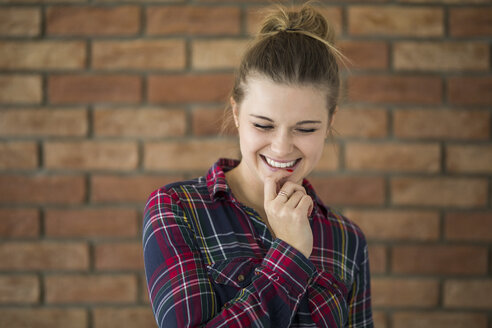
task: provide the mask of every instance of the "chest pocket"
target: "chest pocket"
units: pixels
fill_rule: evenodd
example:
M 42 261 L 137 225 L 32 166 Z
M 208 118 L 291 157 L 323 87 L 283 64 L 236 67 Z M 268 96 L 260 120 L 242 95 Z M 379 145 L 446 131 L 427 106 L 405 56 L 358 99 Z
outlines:
M 316 278 L 309 291 L 310 304 L 313 321 L 314 321 L 319 325 L 327 321 L 326 315 L 332 316 L 328 320 L 335 323 L 337 327 L 344 327 L 348 319 L 348 298 L 349 290 L 347 287 L 349 283 L 343 280 L 335 274 L 324 272 L 320 272 Z
M 242 289 L 251 284 L 254 275 L 255 269 L 260 265 L 262 260 L 258 258 L 240 257 L 216 262 L 208 266 L 207 267 L 207 271 L 215 293 L 218 307 L 220 308 L 229 301 L 237 296 L 238 292 Z

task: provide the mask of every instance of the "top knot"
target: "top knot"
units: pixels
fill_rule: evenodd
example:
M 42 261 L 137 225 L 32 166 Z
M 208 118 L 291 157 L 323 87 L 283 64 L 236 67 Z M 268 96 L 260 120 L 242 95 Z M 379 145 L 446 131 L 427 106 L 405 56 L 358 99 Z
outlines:
M 298 11 L 288 11 L 282 7 L 277 7 L 276 11 L 271 13 L 265 18 L 260 30 L 260 36 L 269 35 L 281 32 L 301 32 L 307 35 L 329 44 L 334 44 L 335 38 L 335 34 L 333 29 L 327 21 L 324 16 L 308 4 L 304 4 Z

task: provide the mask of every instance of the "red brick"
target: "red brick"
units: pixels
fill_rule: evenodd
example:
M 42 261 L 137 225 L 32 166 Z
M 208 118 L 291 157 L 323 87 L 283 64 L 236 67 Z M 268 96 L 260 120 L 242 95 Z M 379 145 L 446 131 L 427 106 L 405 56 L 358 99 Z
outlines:
M 141 78 L 137 76 L 123 75 L 55 75 L 48 78 L 48 90 L 50 102 L 57 104 L 83 103 L 92 102 L 134 103 L 138 103 L 142 98 L 142 87 Z
M 395 308 L 400 307 L 427 308 L 437 306 L 439 297 L 439 286 L 438 281 L 430 279 L 402 278 L 373 278 L 371 282 L 371 294 L 372 305 L 375 307 L 384 307 Z
M 185 176 L 140 175 L 128 176 L 106 175 L 93 175 L 91 182 L 91 201 L 98 203 L 144 203 L 147 199 L 151 192 L 162 186 L 172 182 L 183 180 Z
M 4 41 L 0 43 L 0 69 L 11 70 L 38 70 L 61 69 L 80 69 L 84 68 L 86 59 L 86 47 L 85 42 L 77 41 L 32 41 L 28 42 L 24 41 Z
M 451 313 L 447 312 L 397 312 L 393 314 L 393 328 L 412 328 L 416 327 L 423 328 L 446 328 L 450 327 L 457 328 L 467 328 L 471 327 L 478 328 L 487 328 L 487 315 L 478 313 L 456 312 Z
M 206 39 L 208 40 L 197 40 L 192 43 L 192 67 L 199 70 L 216 69 L 222 69 L 235 68 L 239 66 L 241 58 L 246 49 L 248 42 L 247 40 L 227 39 L 212 40 Z
M 185 0 L 156 0 L 151 2 L 166 5 L 166 3 L 175 3 L 173 4 L 183 3 L 187 1 Z M 95 2 L 107 4 L 105 3 L 114 3 L 114 0 L 95 0 Z M 138 3 L 144 3 L 140 0 L 134 2 Z
M 38 165 L 38 160 L 37 147 L 36 143 L 32 142 L 0 142 L 0 169 L 35 169 Z
M 225 108 L 217 108 L 195 108 L 192 112 L 192 128 L 194 136 L 211 136 L 220 135 L 222 127 L 225 117 Z M 232 131 L 236 130 L 234 126 L 234 130 L 232 130 L 228 133 L 226 135 L 238 134 Z
M 15 104 L 37 104 L 41 102 L 42 98 L 42 84 L 41 77 L 37 75 L 2 75 L 0 78 L 0 103 Z
M 48 8 L 46 14 L 46 31 L 47 35 L 88 36 L 93 35 L 100 36 L 135 35 L 139 32 L 140 18 L 140 9 L 136 6 L 99 7 L 93 6 L 79 6 L 75 7 L 69 6 L 54 6 Z
M 450 103 L 462 105 L 492 105 L 492 88 L 492 78 L 488 77 L 450 77 L 448 80 L 448 95 Z
M 472 173 L 492 173 L 492 145 L 454 145 L 446 147 L 446 167 L 449 172 Z
M 397 246 L 393 247 L 392 256 L 392 269 L 394 273 L 409 274 L 423 274 L 458 275 L 481 274 L 487 273 L 487 263 L 488 251 L 486 247 L 464 246 L 454 246 L 444 245 L 430 246 Z
M 487 191 L 488 187 L 486 179 L 466 178 L 437 177 L 435 178 L 395 178 L 391 180 L 392 200 L 393 204 L 400 205 L 440 206 L 457 207 L 484 206 L 487 201 Z
M 135 327 L 146 328 L 155 328 L 156 322 L 150 306 L 143 307 L 137 307 L 113 308 L 97 308 L 93 310 L 94 320 L 94 328 L 131 328 Z
M 88 317 L 85 309 L 76 309 L 64 308 L 60 309 L 50 308 L 0 308 L 0 323 L 5 327 L 26 328 L 30 328 L 34 327 L 39 328 L 86 328 L 88 323 Z
M 386 172 L 390 171 L 407 172 L 439 172 L 440 168 L 440 148 L 438 144 L 423 144 L 391 143 L 376 144 L 364 143 L 348 143 L 345 147 L 345 167 L 351 170 L 374 171 L 381 171 Z
M 389 49 L 387 43 L 374 41 L 343 41 L 339 43 L 340 50 L 350 61 L 349 68 L 362 69 L 386 69 L 389 65 L 389 57 L 388 59 Z
M 3 2 L 15 4 L 40 4 L 50 4 L 59 3 L 61 2 L 74 4 L 78 2 L 84 2 L 84 0 L 41 0 L 43 1 L 35 0 L 1 0 L 1 2 Z
M 108 243 L 95 245 L 95 266 L 96 270 L 134 270 L 141 271 L 144 267 L 142 246 L 141 242 L 127 242 L 123 243 Z
M 102 170 L 126 170 L 135 169 L 138 164 L 138 151 L 137 144 L 133 142 L 117 142 L 95 141 L 75 141 L 73 142 L 67 141 L 48 142 L 44 144 L 45 167 L 49 169 Z
M 9 242 L 0 244 L 0 270 L 19 270 L 23 271 L 30 270 L 86 270 L 89 266 L 89 249 L 85 243 L 47 242 Z
M 14 7 L 10 8 L 6 7 L 4 8 L 0 8 L 0 35 L 5 36 L 36 36 L 40 34 L 40 28 L 41 14 L 39 8 L 30 8 Z
M 480 7 L 472 8 L 461 7 L 457 8 L 449 8 L 449 27 L 450 35 L 454 37 L 490 37 L 492 34 L 492 8 L 488 7 Z M 488 0 L 483 0 L 483 2 L 488 2 Z
M 213 3 L 217 4 L 224 3 L 229 3 L 233 2 L 238 3 L 243 3 L 266 2 L 263 0 L 232 0 L 234 1 L 226 0 L 197 0 L 197 2 L 208 3 Z M 284 0 L 280 0 L 279 3 L 286 2 L 288 2 Z
M 386 317 L 386 313 L 382 311 L 374 311 L 373 309 L 373 317 L 374 327 L 383 328 L 388 328 L 388 321 Z
M 240 9 L 232 7 L 218 7 L 174 6 L 159 7 L 155 6 L 149 6 L 146 13 L 147 19 L 147 23 L 146 32 L 151 35 L 181 34 L 190 35 L 237 35 L 240 30 Z
M 456 212 L 454 213 L 447 213 L 445 220 L 445 235 L 448 240 L 488 241 L 492 241 L 492 212 Z
M 492 298 L 489 296 L 492 295 L 492 279 L 477 279 L 475 280 L 449 280 L 445 282 L 443 290 L 444 295 L 443 302 L 444 306 L 448 308 L 473 309 L 492 309 Z
M 365 109 L 359 108 L 341 108 L 334 117 L 334 134 L 343 138 L 349 137 L 372 138 L 382 138 L 387 136 L 388 124 L 387 114 L 385 110 L 379 108 L 375 109 L 369 108 Z
M 91 183 L 92 189 L 91 194 L 92 198 L 92 202 L 101 203 L 126 203 L 130 202 L 137 203 L 144 203 L 151 192 L 161 186 L 174 181 L 183 180 L 183 177 L 142 176 L 120 176 L 112 175 L 108 176 L 104 175 L 95 175 Z
M 440 224 L 439 213 L 432 211 L 410 210 L 348 210 L 344 212 L 348 217 L 361 227 L 368 239 L 381 240 L 410 240 L 429 241 L 438 239 L 440 232 Z
M 79 210 L 71 209 L 47 209 L 45 215 L 45 232 L 47 236 L 54 237 L 103 237 L 107 238 L 116 237 L 136 237 L 138 232 L 137 215 L 136 210 L 130 209 L 104 208 L 102 209 L 83 209 Z
M 185 42 L 181 40 L 133 40 L 131 41 L 97 41 L 93 43 L 92 50 L 92 66 L 97 69 L 134 69 L 138 70 L 159 69 L 184 69 L 186 64 Z
M 313 170 L 316 172 L 331 171 L 335 171 L 338 169 L 340 160 L 339 159 L 340 155 L 340 151 L 338 145 L 329 141 L 324 145 L 324 149 L 321 157 L 318 163 Z
M 387 248 L 384 246 L 375 245 L 369 244 L 369 256 L 370 268 L 371 274 L 386 273 L 388 265 L 387 260 Z
M 161 108 L 99 108 L 93 113 L 94 125 L 94 133 L 98 136 L 123 137 L 135 137 L 139 138 L 150 137 L 154 137 L 183 136 L 186 131 L 186 113 L 182 110 L 172 110 Z
M 437 77 L 407 76 L 353 76 L 348 78 L 349 100 L 357 102 L 382 103 L 411 104 L 413 103 L 430 104 L 439 104 L 442 100 L 442 90 L 441 79 Z
M 225 102 L 229 93 L 232 89 L 233 83 L 233 77 L 229 74 L 213 74 L 208 75 L 156 75 L 148 77 L 148 98 L 151 103 L 178 103 L 201 102 Z
M 468 4 L 466 3 L 472 4 L 489 3 L 489 0 L 433 0 L 432 3 L 450 4 L 454 5 L 459 4 L 457 5 L 464 4 Z M 404 3 L 423 3 L 427 4 L 429 0 L 397 0 Z
M 246 14 L 247 33 L 251 35 L 255 35 L 260 32 L 261 23 L 265 17 L 269 12 L 265 7 L 253 7 L 247 9 Z M 339 7 L 321 7 L 317 7 L 317 8 L 327 20 L 331 26 L 335 29 L 335 32 L 338 36 L 342 31 L 342 9 Z
M 0 112 L 0 136 L 10 136 L 29 137 L 34 136 L 38 137 L 67 136 L 83 136 L 87 135 L 88 128 L 87 115 L 87 111 L 79 108 L 73 109 L 66 109 L 58 108 L 56 109 L 43 108 L 39 109 L 19 109 L 5 110 Z
M 61 304 L 94 303 L 130 303 L 135 301 L 137 290 L 137 281 L 133 275 L 121 275 L 50 275 L 45 278 L 46 298 L 46 303 Z
M 80 176 L 57 176 L 37 175 L 33 176 L 15 175 L 0 175 L 0 203 L 33 204 L 75 204 L 83 202 L 85 198 L 85 179 Z
M 14 304 L 37 303 L 40 295 L 38 278 L 33 275 L 19 275 L 15 276 L 11 275 L 0 275 L 0 304 Z
M 398 70 L 425 71 L 485 71 L 489 69 L 490 52 L 488 44 L 475 42 L 396 42 L 393 47 L 393 66 Z
M 439 8 L 391 6 L 353 6 L 348 9 L 348 31 L 350 35 L 391 36 L 435 37 L 444 35 L 444 19 L 443 10 Z
M 35 209 L 12 209 L 4 208 L 0 210 L 0 238 L 27 238 L 38 237 L 40 232 L 39 211 Z
M 334 176 L 325 178 L 317 177 L 309 178 L 323 202 L 329 206 L 336 205 L 380 205 L 384 203 L 385 193 L 384 182 L 382 178 L 374 177 L 364 177 Z
M 393 116 L 394 122 L 393 127 L 395 136 L 402 138 L 431 139 L 486 140 L 489 138 L 490 130 L 490 113 L 484 111 L 464 110 L 449 110 L 445 109 L 439 110 L 415 109 L 409 110 L 400 110 L 394 111 Z
M 148 292 L 148 288 L 146 278 L 142 278 L 144 279 L 141 279 L 142 284 L 141 285 L 141 292 L 140 299 L 146 304 L 150 304 L 150 300 Z
M 144 168 L 150 170 L 164 170 L 181 171 L 194 170 L 203 171 L 208 169 L 219 157 L 238 158 L 239 148 L 236 142 L 232 141 L 217 139 L 212 140 L 198 140 L 182 141 L 152 142 L 146 143 L 144 149 L 145 153 L 144 158 Z

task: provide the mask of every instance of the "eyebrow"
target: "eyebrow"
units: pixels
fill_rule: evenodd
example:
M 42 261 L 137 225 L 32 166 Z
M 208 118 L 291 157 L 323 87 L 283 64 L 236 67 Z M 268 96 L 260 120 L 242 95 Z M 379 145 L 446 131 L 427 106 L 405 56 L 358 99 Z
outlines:
M 296 123 L 296 125 L 311 124 L 320 124 L 323 122 L 316 120 L 304 120 Z M 267 117 L 259 115 L 250 114 L 250 116 L 252 116 L 261 119 L 266 120 L 273 123 L 274 121 L 271 119 Z

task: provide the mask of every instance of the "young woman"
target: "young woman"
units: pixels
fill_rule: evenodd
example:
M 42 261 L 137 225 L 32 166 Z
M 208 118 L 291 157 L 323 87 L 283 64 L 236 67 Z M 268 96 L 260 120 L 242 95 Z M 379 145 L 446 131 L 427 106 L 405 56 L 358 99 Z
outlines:
M 313 170 L 319 160 L 335 114 L 339 90 L 338 53 L 333 44 L 333 36 L 324 17 L 309 5 L 295 11 L 280 10 L 266 18 L 258 37 L 244 56 L 237 74 L 231 100 L 231 113 L 239 133 L 241 160 L 219 159 L 205 176 L 193 180 L 174 183 L 154 191 L 147 202 L 144 215 L 143 242 L 145 265 L 149 293 L 157 323 L 162 327 L 372 327 L 368 255 L 366 241 L 360 229 L 347 219 L 323 204 L 305 177 Z

